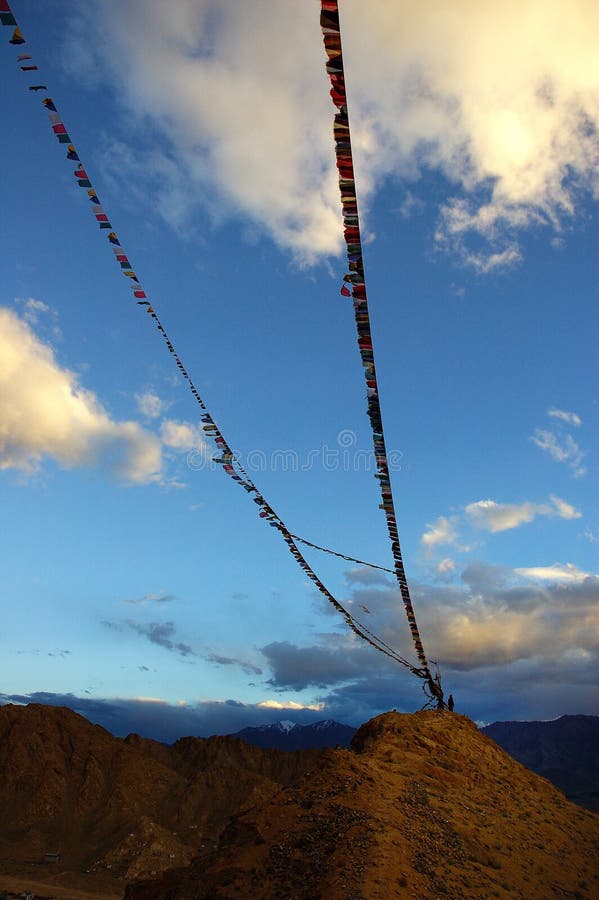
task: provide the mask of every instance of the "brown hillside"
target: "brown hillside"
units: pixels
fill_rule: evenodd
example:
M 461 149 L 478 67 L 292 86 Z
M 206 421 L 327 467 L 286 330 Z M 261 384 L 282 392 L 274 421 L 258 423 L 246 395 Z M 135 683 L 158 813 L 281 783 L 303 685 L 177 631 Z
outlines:
M 548 782 L 521 766 L 481 733 L 469 719 L 449 713 L 425 712 L 413 715 L 385 714 L 362 726 L 354 738 L 354 751 L 325 750 L 300 779 L 264 802 L 232 818 L 215 850 L 205 850 L 189 867 L 165 873 L 158 880 L 130 885 L 125 900 L 192 900 L 226 898 L 328 898 L 482 898 L 599 898 L 599 817 L 572 804 Z
M 259 750 L 234 738 L 182 739 L 171 747 L 133 735 L 122 741 L 68 709 L 31 704 L 27 706 L 0 706 L 0 796 L 3 804 L 0 819 L 0 892 L 10 886 L 1 876 L 21 879 L 25 890 L 29 881 L 50 882 L 60 885 L 121 896 L 126 882 L 136 877 L 154 875 L 166 868 L 189 863 L 198 851 L 214 846 L 231 815 L 250 805 L 264 803 L 308 767 L 317 751 L 300 754 Z M 60 862 L 42 865 L 46 852 L 60 852 Z

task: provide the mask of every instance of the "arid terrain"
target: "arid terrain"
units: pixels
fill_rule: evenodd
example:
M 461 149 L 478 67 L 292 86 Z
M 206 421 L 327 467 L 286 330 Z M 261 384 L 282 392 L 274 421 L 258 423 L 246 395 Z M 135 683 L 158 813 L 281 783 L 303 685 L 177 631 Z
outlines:
M 568 802 L 560 791 L 513 760 L 464 717 L 448 713 L 384 714 L 363 725 L 354 738 L 353 750 L 320 750 L 285 753 L 251 747 L 234 738 L 184 739 L 170 747 L 136 737 L 120 740 L 68 710 L 31 705 L 0 707 L 0 768 L 4 813 L 0 826 L 0 891 L 35 890 L 38 896 L 78 899 L 125 896 L 129 900 L 185 900 L 193 898 L 410 898 L 565 897 L 594 898 L 599 896 L 599 816 Z M 47 852 L 60 852 L 59 862 L 43 863 Z

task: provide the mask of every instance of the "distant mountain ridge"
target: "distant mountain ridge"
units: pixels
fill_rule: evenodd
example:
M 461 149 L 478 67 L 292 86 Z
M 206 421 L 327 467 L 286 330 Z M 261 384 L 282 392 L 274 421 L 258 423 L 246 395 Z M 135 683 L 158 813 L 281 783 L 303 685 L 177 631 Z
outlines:
M 555 720 L 526 722 L 520 721 L 495 722 L 481 729 L 483 733 L 492 739 L 515 759 L 539 775 L 546 778 L 562 790 L 569 800 L 593 810 L 599 810 L 599 717 L 584 715 L 565 715 Z
M 309 749 L 333 748 L 339 746 L 348 748 L 357 729 L 351 726 L 329 719 L 325 719 L 308 725 L 303 725 L 286 720 L 264 725 L 247 727 L 229 736 L 238 738 L 263 749 L 274 749 L 290 751 Z

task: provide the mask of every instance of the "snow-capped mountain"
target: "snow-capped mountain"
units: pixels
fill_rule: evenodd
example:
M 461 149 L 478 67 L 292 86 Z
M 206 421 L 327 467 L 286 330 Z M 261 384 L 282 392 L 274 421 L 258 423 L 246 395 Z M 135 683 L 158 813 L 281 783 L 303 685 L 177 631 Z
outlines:
M 303 725 L 286 720 L 270 724 L 244 728 L 233 735 L 251 744 L 266 749 L 294 750 L 340 746 L 349 747 L 356 728 L 328 719 L 307 725 Z

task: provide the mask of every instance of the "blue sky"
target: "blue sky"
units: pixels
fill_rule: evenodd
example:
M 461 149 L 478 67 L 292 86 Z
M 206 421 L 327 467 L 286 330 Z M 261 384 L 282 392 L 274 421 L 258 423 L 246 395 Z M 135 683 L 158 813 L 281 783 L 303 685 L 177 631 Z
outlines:
M 387 567 L 392 564 L 378 494 L 351 304 L 338 293 L 345 268 L 332 136 L 332 116 L 316 2 L 127 2 L 105 5 L 17 0 L 11 5 L 28 42 L 18 50 L 4 42 L 0 63 L 4 88 L 0 297 L 0 467 L 4 621 L 0 670 L 3 700 L 65 702 L 119 733 L 135 730 L 169 740 L 183 733 L 208 734 L 284 717 L 304 722 L 329 717 L 356 724 L 387 708 L 415 710 L 423 700 L 418 681 L 354 638 L 297 567 L 277 533 L 260 520 L 247 495 L 210 463 L 195 404 L 150 320 L 134 302 L 51 130 L 40 98 L 16 62 L 17 51 L 32 53 L 125 250 L 212 414 L 263 493 L 294 534 Z M 597 194 L 599 68 L 593 3 L 504 3 L 501 9 L 435 1 L 422 11 L 402 2 L 345 0 L 341 14 L 359 201 L 368 244 L 365 263 L 380 390 L 402 548 L 425 649 L 440 664 L 446 689 L 474 719 L 541 718 L 597 710 L 598 576 L 596 341 L 599 286 Z M 409 632 L 391 577 L 307 550 L 307 556 L 332 592 L 412 660 Z

